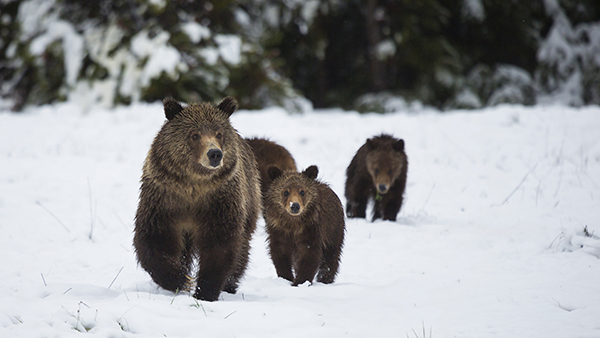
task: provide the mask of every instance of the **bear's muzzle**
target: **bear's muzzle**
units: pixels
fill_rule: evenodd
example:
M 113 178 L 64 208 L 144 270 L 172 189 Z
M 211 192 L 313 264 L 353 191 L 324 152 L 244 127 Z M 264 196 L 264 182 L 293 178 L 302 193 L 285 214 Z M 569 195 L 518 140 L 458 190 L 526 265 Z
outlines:
M 389 188 L 389 186 L 385 184 L 379 184 L 377 187 L 377 189 L 380 194 L 384 194 L 388 192 Z
M 223 152 L 219 149 L 214 148 L 212 149 L 211 149 L 207 152 L 207 156 L 209 160 L 210 166 L 214 168 L 218 168 L 221 164 L 221 163 L 223 156 Z

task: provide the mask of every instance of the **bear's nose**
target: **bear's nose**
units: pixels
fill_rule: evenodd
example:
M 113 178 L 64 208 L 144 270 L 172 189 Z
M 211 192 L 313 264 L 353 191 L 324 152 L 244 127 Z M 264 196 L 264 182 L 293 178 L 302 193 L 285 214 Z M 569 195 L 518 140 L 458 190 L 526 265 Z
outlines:
M 208 158 L 209 158 L 210 164 L 213 167 L 218 167 L 223 157 L 223 154 L 221 150 L 217 149 L 210 149 L 207 154 Z
M 386 193 L 388 188 L 388 186 L 384 184 L 380 184 L 378 187 L 379 192 L 382 193 Z
M 293 202 L 290 206 L 291 212 L 295 214 L 299 212 L 300 210 L 300 206 L 298 202 Z

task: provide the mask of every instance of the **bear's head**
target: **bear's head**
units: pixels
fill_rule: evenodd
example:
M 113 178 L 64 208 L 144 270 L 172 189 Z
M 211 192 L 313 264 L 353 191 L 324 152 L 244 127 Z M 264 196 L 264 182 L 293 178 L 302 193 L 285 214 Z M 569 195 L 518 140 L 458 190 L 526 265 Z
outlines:
M 405 170 L 404 166 L 406 162 L 406 155 L 404 151 L 404 141 L 401 139 L 396 139 L 388 135 L 381 135 L 367 140 L 366 144 L 368 151 L 366 158 L 367 169 L 372 179 L 376 191 L 380 194 L 386 194 L 394 183 L 400 176 L 402 171 Z
M 229 121 L 229 117 L 237 108 L 237 101 L 231 97 L 226 97 L 216 106 L 206 103 L 194 103 L 184 107 L 172 98 L 167 98 L 163 101 L 164 109 L 167 120 L 156 138 L 153 147 L 156 156 L 169 171 L 185 171 L 184 175 L 196 174 L 204 176 L 214 174 L 220 169 L 233 166 L 237 151 L 235 138 L 239 137 Z
M 278 167 L 274 166 L 269 167 L 268 174 L 273 181 L 267 194 L 268 203 L 277 205 L 284 209 L 288 214 L 294 217 L 303 215 L 305 212 L 317 198 L 317 188 L 315 180 L 318 174 L 318 167 L 313 165 L 308 167 L 301 173 L 289 171 L 282 172 Z

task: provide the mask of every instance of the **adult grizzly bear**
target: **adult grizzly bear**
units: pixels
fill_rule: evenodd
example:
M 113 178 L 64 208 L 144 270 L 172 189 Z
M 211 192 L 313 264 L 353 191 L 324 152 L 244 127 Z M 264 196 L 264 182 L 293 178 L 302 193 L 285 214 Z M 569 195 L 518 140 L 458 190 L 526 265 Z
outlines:
M 385 134 L 367 140 L 365 144 L 359 148 L 346 171 L 347 177 L 345 191 L 347 202 L 346 206 L 347 216 L 351 218 L 356 217 L 365 218 L 367 203 L 370 197 L 375 201 L 372 221 L 379 219 L 395 221 L 403 202 L 403 196 L 406 184 L 408 161 L 404 149 L 404 141 Z
M 268 171 L 269 176 L 273 181 L 266 195 L 264 216 L 266 221 L 266 229 L 268 237 L 270 255 L 275 266 L 277 275 L 290 281 L 296 286 L 308 281 L 312 283 L 315 273 L 318 281 L 324 283 L 333 283 L 337 274 L 344 240 L 345 228 L 343 207 L 337 195 L 325 184 L 317 180 L 318 170 L 317 166 L 311 166 L 301 173 L 288 171 L 282 172 L 279 168 L 271 166 Z
M 275 166 L 284 171 L 297 171 L 297 168 L 294 159 L 287 149 L 276 143 L 267 139 L 260 138 L 245 139 L 251 147 L 257 161 L 261 179 L 261 188 L 262 196 L 265 197 L 272 180 L 267 173 L 270 166 Z
M 139 263 L 159 286 L 170 291 L 185 290 L 194 287 L 192 280 L 196 281 L 194 297 L 202 300 L 215 301 L 223 290 L 234 294 L 247 266 L 249 255 L 249 245 L 261 207 L 259 174 L 253 152 L 229 122 L 229 117 L 238 107 L 235 99 L 228 97 L 216 106 L 205 103 L 196 103 L 183 107 L 171 98 L 164 99 L 164 109 L 167 120 L 155 138 L 144 163 L 139 202 L 135 222 L 134 246 Z M 198 271 L 191 271 L 195 259 L 198 264 Z

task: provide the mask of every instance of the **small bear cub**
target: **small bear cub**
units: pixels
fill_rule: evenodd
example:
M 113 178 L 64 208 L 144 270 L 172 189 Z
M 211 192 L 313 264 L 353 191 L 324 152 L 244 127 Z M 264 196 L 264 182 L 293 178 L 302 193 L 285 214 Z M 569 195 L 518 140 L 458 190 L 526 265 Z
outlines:
M 268 175 L 268 170 L 270 166 L 276 166 L 283 171 L 292 171 L 296 172 L 297 168 L 294 159 L 288 150 L 282 146 L 270 140 L 263 138 L 247 138 L 246 141 L 249 144 L 253 151 L 258 164 L 261 180 L 261 191 L 263 198 L 265 197 L 272 180 Z
M 289 171 L 282 172 L 277 166 L 270 166 L 267 173 L 273 181 L 266 194 L 264 209 L 270 254 L 278 276 L 290 280 L 295 287 L 308 281 L 311 283 L 317 274 L 317 281 L 324 283 L 333 283 L 338 271 L 344 239 L 345 231 L 344 210 L 338 197 L 328 185 L 317 180 L 318 168 L 314 165 L 309 167 L 301 173 Z
M 408 160 L 404 149 L 405 145 L 404 140 L 395 138 L 390 135 L 383 134 L 367 140 L 359 149 L 353 158 L 346 171 L 347 176 L 345 194 L 347 201 L 347 217 L 352 218 L 365 218 L 367 206 L 369 199 L 375 200 L 372 221 L 381 218 L 385 220 L 396 221 L 397 215 L 402 207 L 406 185 L 408 165 Z

